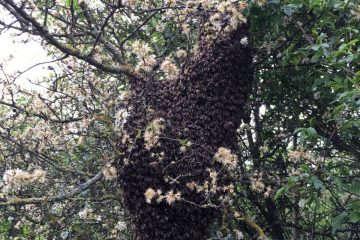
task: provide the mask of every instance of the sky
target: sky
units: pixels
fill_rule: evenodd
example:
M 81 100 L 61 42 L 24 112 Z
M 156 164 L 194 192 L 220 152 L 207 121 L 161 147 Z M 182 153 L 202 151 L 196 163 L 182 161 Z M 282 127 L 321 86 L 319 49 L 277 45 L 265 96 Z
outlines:
M 22 43 L 21 40 L 26 40 L 28 36 L 25 35 L 21 36 L 13 36 L 15 31 L 0 32 L 0 64 L 2 64 L 5 72 L 9 74 L 15 73 L 17 70 L 22 71 L 28 68 L 37 63 L 51 60 L 51 58 L 47 56 L 46 52 L 38 41 L 31 40 L 26 43 Z M 47 65 L 41 65 L 30 70 L 19 78 L 18 83 L 26 87 L 30 87 L 27 79 L 33 79 L 45 77 L 47 73 L 46 69 Z M 10 17 L 0 7 L 0 19 L 9 22 Z M 0 84 L 4 76 L 2 72 L 0 72 Z M 7 61 L 12 54 L 13 58 L 9 61 Z

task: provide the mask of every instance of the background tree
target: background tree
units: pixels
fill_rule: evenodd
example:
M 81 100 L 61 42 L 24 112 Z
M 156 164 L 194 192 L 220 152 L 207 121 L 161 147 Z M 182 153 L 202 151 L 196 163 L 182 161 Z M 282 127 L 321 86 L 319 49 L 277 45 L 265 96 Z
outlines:
M 282 1 L 123 1 L 22 1 L 0 0 L 0 5 L 13 18 L 1 19 L 2 31 L 11 30 L 34 37 L 44 44 L 57 65 L 49 70 L 49 76 L 33 83 L 43 90 L 30 90 L 19 85 L 17 79 L 20 73 L 8 74 L 2 66 L 0 109 L 0 157 L 3 179 L 0 187 L 1 225 L 0 236 L 5 238 L 30 239 L 60 238 L 67 239 L 124 239 L 136 236 L 145 239 L 178 239 L 204 238 L 205 234 L 214 239 L 256 238 L 265 235 L 274 239 L 359 239 L 359 95 L 359 24 L 360 8 L 357 1 L 324 1 L 304 0 Z M 246 109 L 242 110 L 246 94 L 250 96 Z M 196 227 L 186 235 L 182 232 L 191 228 L 190 224 Z M 250 67 L 250 51 L 253 59 Z

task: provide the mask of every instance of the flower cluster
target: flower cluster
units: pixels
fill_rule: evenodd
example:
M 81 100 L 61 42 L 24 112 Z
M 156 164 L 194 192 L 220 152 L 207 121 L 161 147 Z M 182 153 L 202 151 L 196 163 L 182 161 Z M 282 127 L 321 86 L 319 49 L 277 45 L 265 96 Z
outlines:
M 120 109 L 116 111 L 114 118 L 115 118 L 114 124 L 114 128 L 118 130 L 121 129 L 126 122 L 129 115 L 128 111 L 126 109 L 122 108 L 120 108 Z
M 243 37 L 240 41 L 241 44 L 245 46 L 249 45 L 248 44 L 248 37 Z
M 163 195 L 161 190 L 159 189 L 155 191 L 153 188 L 149 188 L 144 192 L 145 198 L 147 203 L 152 203 L 153 199 L 156 199 L 156 202 L 159 203 L 163 201 L 164 200 L 170 205 L 177 201 L 181 200 L 181 192 L 176 192 L 176 193 L 172 190 L 168 191 L 165 195 Z
M 251 185 L 251 189 L 254 191 L 259 193 L 264 191 L 265 187 L 265 185 L 262 180 L 261 178 L 252 177 L 251 179 L 250 177 Z
M 259 150 L 263 153 L 268 153 L 270 150 L 268 146 L 266 145 L 264 145 L 260 147 Z
M 294 162 L 292 163 L 297 163 L 301 161 L 308 162 L 308 161 L 312 161 L 314 158 L 314 157 L 310 152 L 305 150 L 306 149 L 300 148 L 297 150 L 291 151 L 288 153 L 288 157 L 289 161 Z
M 360 6 L 356 6 L 354 9 L 350 10 L 350 13 L 358 20 L 360 20 Z
M 13 169 L 11 170 L 6 170 L 3 176 L 3 180 L 4 184 L 3 190 L 4 192 L 8 192 L 20 189 L 20 188 L 30 184 L 33 183 L 45 183 L 46 173 L 44 170 L 40 169 L 36 169 L 31 173 L 28 172 L 23 170 L 17 169 Z
M 205 193 L 207 196 L 210 192 L 210 188 L 212 191 L 214 188 L 214 187 L 210 185 L 209 181 L 205 180 L 202 185 L 200 185 L 193 181 L 185 185 L 191 190 L 196 190 L 197 193 Z
M 114 227 L 111 231 L 111 235 L 113 238 L 117 238 L 117 235 L 122 232 L 126 230 L 127 228 L 126 222 L 125 222 L 121 220 L 117 222 Z
M 79 4 L 80 3 L 84 2 L 87 6 L 88 7 L 93 10 L 97 9 L 98 10 L 104 10 L 105 6 L 105 4 L 100 0 L 79 0 Z
M 218 173 L 213 169 L 206 169 L 209 173 L 209 179 L 204 181 L 202 185 L 197 184 L 195 181 L 190 182 L 185 185 L 190 189 L 190 190 L 195 191 L 198 193 L 203 193 L 207 196 L 214 196 L 218 193 L 221 193 L 220 197 L 219 195 L 219 200 L 223 202 L 229 202 L 231 201 L 231 197 L 235 192 L 235 188 L 233 184 L 231 183 L 227 185 L 219 186 L 218 183 Z
M 207 169 L 207 170 L 209 173 L 209 179 L 204 181 L 202 185 L 197 184 L 195 181 L 188 183 L 186 185 L 189 189 L 193 191 L 196 190 L 197 193 L 204 193 L 205 195 L 214 194 L 218 190 L 217 183 L 218 179 L 218 175 L 216 171 L 212 169 Z
M 192 146 L 192 142 L 187 140 L 181 142 L 180 152 L 185 152 Z
M 221 163 L 225 166 L 227 166 L 230 170 L 234 170 L 236 168 L 238 159 L 236 155 L 231 153 L 232 152 L 228 149 L 223 147 L 220 147 L 214 156 L 215 160 Z
M 162 63 L 160 67 L 162 71 L 163 71 L 167 78 L 172 79 L 176 77 L 179 71 L 176 65 L 171 57 L 167 57 Z
M 159 136 L 164 128 L 164 119 L 160 118 L 156 118 L 158 119 L 155 119 L 149 124 L 145 130 L 144 135 L 145 144 L 145 148 L 149 150 L 158 144 Z
M 255 172 L 251 178 L 250 176 L 250 187 L 252 191 L 263 194 L 264 197 L 269 198 L 273 193 L 274 192 L 271 186 L 266 186 L 263 179 L 263 174 L 264 173 L 255 171 Z
M 103 168 L 102 172 L 104 176 L 105 179 L 108 180 L 115 180 L 117 177 L 117 171 L 115 167 L 113 166 L 107 165 Z
M 144 194 L 146 199 L 147 204 L 148 203 L 151 203 L 153 199 L 157 194 L 157 192 L 152 188 L 148 188 L 145 192 Z
M 94 217 L 93 213 L 94 211 L 93 209 L 89 207 L 86 207 L 83 209 L 79 212 L 78 211 L 78 216 L 79 214 L 80 219 L 84 219 L 84 220 L 93 218 Z
M 266 4 L 267 0 L 255 0 L 255 3 L 260 6 L 264 6 Z
M 239 240 L 244 239 L 244 235 L 243 232 L 240 231 L 236 229 L 234 230 L 233 230 L 235 237 L 235 239 Z
M 205 26 L 207 33 L 213 36 L 222 31 L 226 33 L 235 30 L 241 23 L 245 23 L 246 19 L 242 13 L 243 10 L 247 7 L 247 3 L 243 1 L 239 1 L 237 4 L 232 1 L 222 1 L 215 7 L 215 13 L 210 17 L 209 22 L 205 24 Z
M 169 190 L 165 196 L 166 202 L 170 205 L 176 201 L 180 200 L 181 198 L 181 194 L 180 192 L 174 193 L 173 189 L 172 191 L 171 189 L 170 192 Z
M 181 49 L 180 49 L 176 52 L 176 57 L 180 59 L 181 60 L 186 58 L 187 56 L 187 52 L 185 50 Z
M 152 55 L 152 50 L 150 46 L 147 43 L 139 41 L 140 40 L 136 40 L 131 44 L 131 49 L 132 53 L 136 55 L 138 62 L 136 69 L 137 71 L 142 70 L 146 72 L 147 72 L 151 71 L 154 66 L 157 64 L 156 57 L 153 53 Z

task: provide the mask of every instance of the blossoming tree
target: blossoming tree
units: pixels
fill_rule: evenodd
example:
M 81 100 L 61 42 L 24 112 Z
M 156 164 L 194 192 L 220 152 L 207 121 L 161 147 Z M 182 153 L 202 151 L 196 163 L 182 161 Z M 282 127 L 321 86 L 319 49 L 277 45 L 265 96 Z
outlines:
M 1 11 L 7 16 L 0 20 L 1 31 L 10 31 L 41 42 L 51 59 L 46 78 L 31 80 L 32 88 L 22 86 L 18 79 L 24 72 L 6 72 L 6 62 L 1 65 L 0 100 L 0 238 L 13 239 L 263 239 L 359 239 L 359 127 L 359 28 L 360 7 L 356 1 L 294 0 L 290 1 L 178 0 L 99 0 L 95 1 L 67 0 L 0 0 Z M 34 67 L 45 63 L 34 63 Z

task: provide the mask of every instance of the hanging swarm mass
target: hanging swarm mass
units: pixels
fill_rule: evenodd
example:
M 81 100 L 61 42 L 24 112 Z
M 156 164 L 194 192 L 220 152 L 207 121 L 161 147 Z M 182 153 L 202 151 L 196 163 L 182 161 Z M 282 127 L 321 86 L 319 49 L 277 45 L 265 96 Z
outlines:
M 236 131 L 241 122 L 245 102 L 250 91 L 252 79 L 251 63 L 252 59 L 250 49 L 243 43 L 247 33 L 247 26 L 243 23 L 235 30 L 220 36 L 215 40 L 199 36 L 197 51 L 191 59 L 184 63 L 177 78 L 165 81 L 138 79 L 131 79 L 131 93 L 134 97 L 131 103 L 131 113 L 125 126 L 126 132 L 119 148 L 126 152 L 123 162 L 119 163 L 120 173 L 119 178 L 123 187 L 125 203 L 134 223 L 137 239 L 172 239 L 204 239 L 209 225 L 221 214 L 219 205 L 228 200 L 233 190 L 233 186 L 226 177 L 236 167 L 237 159 L 234 153 L 236 142 Z

